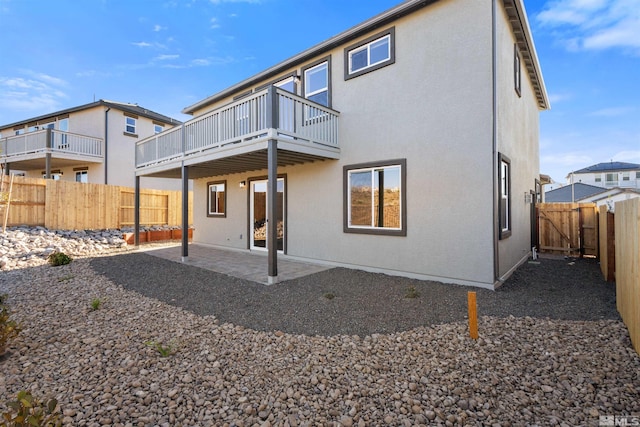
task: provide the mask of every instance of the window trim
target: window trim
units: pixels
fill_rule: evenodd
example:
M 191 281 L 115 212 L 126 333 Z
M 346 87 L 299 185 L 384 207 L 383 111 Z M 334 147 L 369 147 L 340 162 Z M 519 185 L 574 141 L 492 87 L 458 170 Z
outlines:
M 511 221 L 512 217 L 511 213 L 512 209 L 511 184 L 512 171 L 511 170 L 511 162 L 509 158 L 500 152 L 498 155 L 498 194 L 499 196 L 498 213 L 499 241 L 508 238 L 512 233 L 512 223 Z M 503 179 L 503 164 L 507 164 L 506 191 L 507 191 L 506 198 L 506 213 L 507 217 L 506 220 L 507 228 L 502 228 L 503 219 L 502 204 L 502 200 L 504 197 L 502 181 Z
M 397 236 L 407 236 L 407 204 L 406 167 L 407 163 L 406 158 L 402 159 L 397 159 L 348 165 L 343 166 L 343 233 L 363 234 Z M 400 219 L 401 223 L 399 229 L 391 229 L 380 227 L 353 227 L 349 225 L 350 199 L 349 175 L 350 171 L 380 168 L 398 166 L 400 167 L 400 210 L 401 208 Z
M 220 180 L 214 181 L 207 182 L 206 187 L 207 194 L 206 201 L 206 211 L 207 217 L 212 218 L 226 218 L 227 214 L 227 202 L 228 186 L 226 180 Z M 224 191 L 223 200 L 224 208 L 223 212 L 210 212 L 211 200 L 210 201 L 211 193 L 210 188 L 214 185 L 220 185 L 224 185 Z
M 369 37 L 349 46 L 344 49 L 344 81 L 348 80 L 379 69 L 395 63 L 395 27 L 391 27 L 383 31 L 375 34 Z M 385 37 L 389 37 L 389 58 L 375 64 L 370 64 L 356 71 L 351 72 L 350 61 L 351 58 L 350 53 L 354 51 L 370 45 Z
M 308 64 L 301 68 L 301 93 L 303 98 L 308 99 L 306 89 L 306 75 L 307 71 L 320 65 L 326 62 L 327 64 L 327 103 L 326 108 L 332 108 L 332 95 L 331 72 L 331 56 L 327 56 L 318 60 Z M 316 101 L 308 100 L 314 102 Z
M 522 95 L 521 88 L 522 90 L 522 73 L 521 60 L 519 51 L 518 47 L 516 43 L 514 43 L 514 87 L 515 91 L 520 98 Z

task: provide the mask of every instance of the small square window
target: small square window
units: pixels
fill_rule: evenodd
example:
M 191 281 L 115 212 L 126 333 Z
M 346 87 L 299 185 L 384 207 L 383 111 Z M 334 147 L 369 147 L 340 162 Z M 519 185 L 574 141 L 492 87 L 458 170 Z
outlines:
M 344 49 L 345 67 L 345 80 L 347 80 L 391 64 L 395 62 L 395 28 L 393 27 L 348 47 Z
M 219 181 L 217 182 L 211 182 L 207 183 L 207 217 L 226 217 L 226 181 Z
M 75 174 L 75 181 L 77 182 L 84 183 L 88 183 L 88 171 L 86 170 L 82 170 L 84 171 L 76 171 Z
M 163 132 L 164 128 L 162 125 L 154 124 L 154 133 L 157 134 Z
M 125 123 L 125 132 L 128 133 L 132 134 L 136 134 L 136 127 L 137 121 L 135 118 L 129 117 L 125 117 L 126 122 Z

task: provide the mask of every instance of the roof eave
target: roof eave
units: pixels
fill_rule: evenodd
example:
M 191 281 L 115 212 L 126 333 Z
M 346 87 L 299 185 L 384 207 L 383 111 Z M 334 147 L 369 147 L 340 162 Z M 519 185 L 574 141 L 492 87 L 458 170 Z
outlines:
M 275 76 L 295 66 L 303 63 L 319 55 L 384 25 L 423 7 L 435 3 L 440 0 L 408 0 L 369 19 L 298 54 L 234 85 L 227 88 L 183 109 L 181 113 L 192 114 L 196 111 L 260 82 Z

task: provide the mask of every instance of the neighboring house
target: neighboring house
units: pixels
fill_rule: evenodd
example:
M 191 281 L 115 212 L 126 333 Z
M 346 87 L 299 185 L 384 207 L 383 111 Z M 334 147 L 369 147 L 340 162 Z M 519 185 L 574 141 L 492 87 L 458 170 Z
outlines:
M 568 185 L 545 192 L 544 197 L 544 201 L 547 203 L 569 203 L 582 201 L 582 199 L 608 191 L 601 187 L 580 183 L 576 183 L 572 185 Z
M 135 147 L 140 140 L 181 124 L 181 122 L 136 105 L 103 100 L 10 124 L 0 126 L 0 162 L 5 168 L 6 175 L 12 171 L 23 173 L 25 176 L 133 187 L 135 179 L 134 169 Z M 145 186 L 160 189 L 178 189 L 174 180 L 146 180 Z
M 262 72 L 182 110 L 195 117 L 180 127 L 141 141 L 136 154 L 137 175 L 181 178 L 185 187 L 193 179 L 194 201 L 194 242 L 237 250 L 265 251 L 269 257 L 265 268 L 270 284 L 277 281 L 278 252 L 287 257 L 423 279 L 494 288 L 527 259 L 535 242 L 535 203 L 539 198 L 539 111 L 550 107 L 522 0 L 471 2 L 460 0 L 425 1 L 409 0 Z M 186 238 L 182 248 L 183 257 L 189 256 Z
M 572 172 L 567 175 L 567 184 L 576 183 L 582 183 L 607 188 L 619 187 L 624 188 L 640 188 L 640 164 L 611 161 L 594 165 Z
M 635 189 L 615 187 L 609 189 L 576 182 L 575 184 L 562 187 L 557 189 L 551 190 L 545 193 L 545 202 L 552 203 L 596 203 L 597 206 L 606 205 L 609 211 L 615 211 L 615 202 L 627 200 L 633 198 L 640 197 L 640 191 Z

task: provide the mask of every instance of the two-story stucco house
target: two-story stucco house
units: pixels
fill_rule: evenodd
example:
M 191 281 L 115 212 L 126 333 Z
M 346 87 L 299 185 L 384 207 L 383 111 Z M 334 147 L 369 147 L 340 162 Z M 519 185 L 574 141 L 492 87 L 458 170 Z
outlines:
M 134 104 L 100 100 L 98 101 L 5 125 L 0 125 L 0 162 L 4 167 L 6 175 L 13 171 L 24 173 L 24 176 L 126 186 L 133 186 L 135 181 L 134 164 L 136 142 L 147 137 L 182 124 L 178 121 Z M 148 183 L 155 188 L 176 187 L 174 182 L 153 180 Z
M 550 107 L 522 0 L 440 1 L 409 0 L 274 66 L 184 109 L 195 117 L 179 127 L 139 142 L 136 155 L 137 177 L 152 176 L 181 178 L 184 187 L 193 179 L 195 242 L 224 248 L 266 252 L 265 272 L 271 282 L 277 281 L 278 256 L 424 279 L 494 288 L 529 256 L 534 238 L 532 218 L 539 188 L 539 112 Z M 187 241 L 183 240 L 182 255 L 188 256 Z
M 616 187 L 625 188 L 640 188 L 640 164 L 621 162 L 611 162 L 600 163 L 577 170 L 572 172 L 567 175 L 567 184 L 580 183 L 606 188 L 612 188 Z

